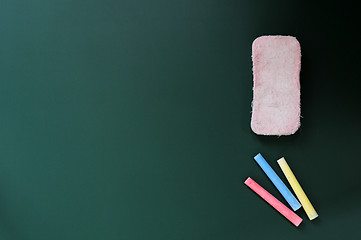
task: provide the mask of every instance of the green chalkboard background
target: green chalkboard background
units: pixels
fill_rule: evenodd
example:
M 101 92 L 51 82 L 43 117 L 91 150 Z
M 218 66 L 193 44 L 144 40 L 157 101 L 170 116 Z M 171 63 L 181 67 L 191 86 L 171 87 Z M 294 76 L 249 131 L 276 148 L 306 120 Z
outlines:
M 360 108 L 361 98 L 361 25 L 359 9 L 349 3 L 326 1 L 309 4 L 305 1 L 175 0 L 1 0 L 0 5 L 0 239 L 13 240 L 104 239 L 108 240 L 165 239 L 346 239 L 356 239 L 361 234 L 361 160 L 360 156 L 361 118 Z M 251 43 L 257 36 L 269 34 L 293 35 L 300 41 L 302 50 L 302 127 L 295 135 L 287 137 L 259 137 L 250 130 L 252 91 Z M 243 181 L 250 176 L 284 202 L 281 196 L 251 158 L 260 151 L 280 175 L 276 159 L 285 156 L 321 217 L 310 222 L 301 208 L 297 213 L 305 220 L 297 229 L 244 185 Z

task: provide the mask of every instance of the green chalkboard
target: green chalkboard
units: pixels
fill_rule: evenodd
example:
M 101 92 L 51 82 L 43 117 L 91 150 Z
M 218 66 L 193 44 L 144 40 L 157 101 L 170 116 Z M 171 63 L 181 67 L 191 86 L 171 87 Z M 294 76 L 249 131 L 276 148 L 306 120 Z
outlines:
M 359 9 L 349 3 L 324 1 L 315 1 L 310 5 L 306 1 L 208 0 L 86 0 L 1 0 L 0 5 L 0 240 L 72 240 L 203 239 L 356 239 L 360 232 L 361 206 L 360 144 L 361 128 L 360 102 L 361 98 L 360 18 Z M 286 137 L 259 137 L 250 130 L 252 87 L 251 43 L 257 36 L 270 34 L 293 35 L 300 41 L 302 52 L 301 85 L 302 125 L 296 134 Z M 244 185 L 243 181 L 250 176 L 285 203 L 281 196 L 253 160 L 259 151 L 284 179 L 275 160 L 282 156 L 286 158 L 319 214 L 319 218 L 310 222 L 301 208 L 297 213 L 305 220 L 297 229 Z

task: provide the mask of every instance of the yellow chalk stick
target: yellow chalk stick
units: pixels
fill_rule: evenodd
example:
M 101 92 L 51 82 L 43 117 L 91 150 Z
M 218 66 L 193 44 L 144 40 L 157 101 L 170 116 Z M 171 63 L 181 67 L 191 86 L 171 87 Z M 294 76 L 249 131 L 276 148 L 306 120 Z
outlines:
M 291 186 L 297 197 L 304 209 L 310 220 L 312 220 L 318 217 L 318 215 L 303 190 L 286 161 L 283 157 L 277 161 L 279 165 L 287 179 Z

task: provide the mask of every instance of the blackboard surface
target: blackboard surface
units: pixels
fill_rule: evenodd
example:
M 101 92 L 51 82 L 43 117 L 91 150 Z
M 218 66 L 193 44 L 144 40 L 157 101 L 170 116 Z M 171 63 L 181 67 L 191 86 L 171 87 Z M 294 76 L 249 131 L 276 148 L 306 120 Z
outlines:
M 357 7 L 345 2 L 315 1 L 311 4 L 301 1 L 176 0 L 133 1 L 97 0 L 46 0 L 18 1 L 2 0 L 0 6 L 0 239 L 14 240 L 71 239 L 208 239 L 356 239 L 360 233 L 361 206 L 360 111 L 361 67 L 360 48 L 360 15 Z M 295 135 L 287 137 L 261 137 L 252 133 L 249 126 L 252 96 L 251 43 L 257 36 L 270 34 L 293 35 L 300 41 L 302 51 L 301 87 L 303 125 Z M 297 213 L 305 220 L 297 229 L 242 184 L 249 175 L 280 200 L 285 202 L 252 158 L 261 151 L 271 165 L 283 177 L 276 161 L 280 156 L 286 158 L 318 212 L 319 218 L 310 222 L 301 208 Z

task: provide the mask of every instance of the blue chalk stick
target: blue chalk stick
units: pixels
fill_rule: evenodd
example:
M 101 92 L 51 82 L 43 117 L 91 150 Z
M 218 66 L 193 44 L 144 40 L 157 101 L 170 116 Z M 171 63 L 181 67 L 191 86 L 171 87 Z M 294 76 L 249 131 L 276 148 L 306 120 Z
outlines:
M 255 160 L 266 174 L 279 191 L 289 204 L 292 208 L 295 211 L 301 207 L 301 205 L 295 197 L 271 167 L 259 152 L 254 158 Z

